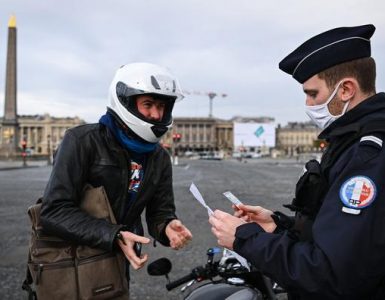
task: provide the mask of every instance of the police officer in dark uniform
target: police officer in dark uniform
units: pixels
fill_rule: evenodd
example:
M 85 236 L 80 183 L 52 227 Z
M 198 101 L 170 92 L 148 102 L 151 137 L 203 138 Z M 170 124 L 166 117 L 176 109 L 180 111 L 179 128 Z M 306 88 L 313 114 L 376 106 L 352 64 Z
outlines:
M 306 96 L 306 112 L 322 130 L 319 138 L 328 140 L 328 147 L 319 164 L 315 159 L 306 164 L 306 171 L 297 184 L 295 198 L 287 207 L 295 212 L 294 217 L 289 217 L 279 212 L 274 212 L 258 206 L 240 205 L 233 216 L 218 210 L 210 217 L 213 232 L 220 245 L 233 249 L 260 270 L 283 286 L 288 292 L 290 299 L 385 299 L 385 150 L 383 144 L 385 136 L 385 94 L 375 92 L 375 62 L 371 56 L 370 39 L 376 29 L 373 25 L 335 28 L 309 39 L 280 62 L 279 67 L 301 83 Z

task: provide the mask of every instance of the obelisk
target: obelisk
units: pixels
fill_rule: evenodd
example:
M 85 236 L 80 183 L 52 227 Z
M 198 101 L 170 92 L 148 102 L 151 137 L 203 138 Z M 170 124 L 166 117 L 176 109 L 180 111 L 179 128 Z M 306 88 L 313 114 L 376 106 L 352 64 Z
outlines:
M 16 19 L 13 14 L 10 18 L 8 25 L 8 47 L 7 51 L 6 74 L 5 91 L 4 114 L 2 122 L 2 127 L 1 152 L 5 153 L 8 155 L 15 155 L 19 145 L 18 132 L 17 107 L 17 38 Z

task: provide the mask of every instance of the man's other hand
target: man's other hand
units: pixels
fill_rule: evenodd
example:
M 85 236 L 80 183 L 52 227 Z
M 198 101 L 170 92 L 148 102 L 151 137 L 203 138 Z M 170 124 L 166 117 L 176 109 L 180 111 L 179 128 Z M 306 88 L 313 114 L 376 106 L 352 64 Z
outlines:
M 176 219 L 175 219 L 168 223 L 166 227 L 165 232 L 170 242 L 171 249 L 172 248 L 177 250 L 183 247 L 192 239 L 192 235 L 190 231 L 184 226 L 180 220 Z

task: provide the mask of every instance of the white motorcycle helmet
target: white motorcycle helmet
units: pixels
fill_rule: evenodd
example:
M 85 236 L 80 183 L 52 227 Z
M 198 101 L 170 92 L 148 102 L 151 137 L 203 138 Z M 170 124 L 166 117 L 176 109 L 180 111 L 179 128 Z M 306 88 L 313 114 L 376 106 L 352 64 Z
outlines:
M 157 143 L 161 138 L 172 126 L 172 110 L 175 102 L 184 98 L 181 89 L 177 80 L 167 69 L 150 63 L 133 63 L 125 65 L 118 69 L 111 83 L 109 93 L 110 109 L 128 126 L 131 131 L 144 140 L 151 143 Z M 161 121 L 154 121 L 146 119 L 143 115 L 138 112 L 136 101 L 136 96 L 146 94 L 150 94 L 155 98 L 164 101 L 166 104 L 164 113 Z

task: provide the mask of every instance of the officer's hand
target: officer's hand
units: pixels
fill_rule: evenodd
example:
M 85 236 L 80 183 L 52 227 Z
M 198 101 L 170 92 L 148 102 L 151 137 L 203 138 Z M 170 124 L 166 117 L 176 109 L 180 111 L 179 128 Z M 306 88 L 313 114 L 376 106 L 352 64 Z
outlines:
M 170 222 L 166 227 L 165 232 L 170 242 L 171 249 L 172 248 L 177 250 L 183 247 L 192 239 L 192 235 L 190 231 L 184 226 L 180 220 L 175 219 Z
M 136 254 L 134 250 L 134 246 L 135 242 L 138 242 L 144 244 L 148 244 L 150 241 L 150 239 L 145 237 L 139 236 L 127 231 L 121 231 L 121 234 L 124 240 L 125 244 L 120 240 L 118 240 L 118 243 L 122 251 L 127 259 L 135 270 L 140 269 L 145 264 L 148 259 L 148 255 L 147 254 L 141 255 L 139 258 Z
M 219 210 L 215 210 L 215 212 L 209 217 L 209 221 L 212 226 L 212 233 L 217 237 L 219 245 L 225 247 L 229 249 L 233 249 L 233 245 L 235 237 L 236 228 L 241 225 L 247 223 L 243 219 L 235 217 L 229 214 Z
M 260 206 L 253 206 L 240 204 L 236 206 L 233 205 L 234 212 L 234 216 L 241 218 L 247 222 L 255 222 L 261 226 L 265 231 L 270 233 L 274 231 L 276 227 L 275 223 L 271 216 L 273 212 Z

